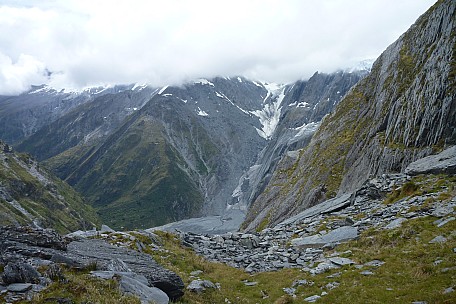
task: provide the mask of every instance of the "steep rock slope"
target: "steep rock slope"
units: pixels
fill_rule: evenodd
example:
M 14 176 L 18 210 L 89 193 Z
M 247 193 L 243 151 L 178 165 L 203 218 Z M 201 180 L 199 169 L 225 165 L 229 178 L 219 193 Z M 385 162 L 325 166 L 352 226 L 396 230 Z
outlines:
M 330 113 L 352 86 L 365 76 L 369 71 L 369 66 L 365 68 L 351 71 L 340 71 L 331 74 L 315 73 L 308 81 L 298 81 L 286 87 L 282 113 L 274 134 L 264 149 L 260 153 L 256 162 L 240 179 L 238 186 L 233 193 L 233 204 L 238 204 L 244 208 L 250 204 L 264 189 L 271 177 L 280 158 L 285 154 L 291 157 L 296 157 L 298 149 L 305 147 L 309 142 L 321 120 L 326 114 Z
M 19 224 L 28 224 L 46 228 L 51 227 L 62 233 L 73 231 L 79 229 L 86 229 L 91 228 L 99 221 L 92 207 L 85 204 L 80 196 L 67 184 L 45 171 L 37 162 L 26 155 L 15 153 L 10 146 L 0 141 L 0 225 Z
M 333 113 L 324 119 L 308 147 L 299 151 L 297 159 L 285 156 L 282 160 L 265 190 L 251 206 L 244 227 L 248 230 L 277 223 L 281 220 L 331 197 L 350 191 L 361 185 L 371 175 L 379 175 L 386 172 L 402 172 L 410 162 L 441 149 L 445 146 L 456 144 L 456 103 L 455 99 L 456 89 L 455 36 L 456 4 L 453 0 L 439 1 L 417 20 L 415 24 L 383 53 L 374 64 L 370 75 L 359 82 L 341 102 Z

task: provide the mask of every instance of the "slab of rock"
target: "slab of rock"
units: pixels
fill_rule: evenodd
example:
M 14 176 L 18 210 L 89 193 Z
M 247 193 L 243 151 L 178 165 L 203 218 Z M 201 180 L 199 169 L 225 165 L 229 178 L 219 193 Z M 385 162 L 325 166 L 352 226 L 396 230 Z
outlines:
M 100 233 L 111 233 L 116 231 L 114 230 L 108 226 L 104 224 L 101 226 Z
M 440 173 L 449 174 L 456 174 L 456 146 L 447 149 L 436 155 L 431 155 L 418 160 L 412 163 L 405 169 L 405 173 L 409 175 L 428 174 L 442 174 Z
M 347 265 L 351 265 L 356 263 L 352 260 L 348 258 L 336 257 L 332 257 L 328 259 L 333 263 L 342 266 Z
M 132 294 L 138 296 L 140 299 L 142 304 L 147 304 L 151 302 L 159 304 L 165 304 L 169 303 L 169 298 L 166 293 L 159 289 L 154 287 L 150 286 L 146 277 L 132 272 L 110 271 L 92 271 L 91 274 L 96 277 L 103 279 L 108 279 L 117 278 L 119 281 L 120 288 L 122 292 Z
M 325 213 L 329 213 L 338 210 L 342 209 L 350 205 L 351 201 L 350 200 L 352 193 L 348 193 L 339 197 L 328 200 L 305 210 L 298 214 L 280 223 L 278 226 L 283 226 L 288 225 L 294 223 L 298 223 L 303 220 L 314 216 L 320 214 Z
M 11 292 L 25 292 L 31 290 L 33 286 L 33 284 L 27 283 L 14 283 L 7 286 L 7 290 Z
M 94 239 L 81 239 L 83 240 L 74 241 L 69 244 L 67 250 L 67 255 L 71 258 L 83 264 L 89 265 L 95 263 L 97 266 L 97 270 L 108 270 L 114 260 L 118 260 L 122 261 L 122 265 L 133 272 L 143 275 L 147 278 L 149 285 L 156 287 L 165 292 L 172 301 L 176 300 L 183 295 L 184 284 L 181 278 L 173 272 L 166 269 L 157 264 L 153 258 L 149 255 L 126 248 L 118 247 L 112 245 L 102 240 Z
M 326 234 L 322 235 L 319 234 L 306 237 L 298 238 L 292 240 L 291 243 L 293 246 L 300 247 L 315 247 L 322 246 L 329 243 L 336 243 L 349 240 L 354 239 L 358 237 L 358 228 L 350 226 L 343 226 L 331 231 Z
M 390 230 L 398 228 L 402 225 L 403 222 L 407 220 L 406 218 L 398 218 L 392 221 L 387 225 L 383 228 Z
M 321 298 L 322 297 L 318 295 L 315 295 L 308 297 L 303 300 L 310 303 L 313 303 L 317 301 L 317 300 Z
M 380 267 L 381 266 L 384 264 L 385 264 L 385 262 L 378 260 L 372 260 L 372 261 L 365 263 L 364 266 Z
M 428 242 L 430 243 L 433 244 L 431 243 L 436 243 L 441 244 L 445 243 L 447 240 L 446 238 L 440 235 L 440 236 L 435 237 L 435 238 Z

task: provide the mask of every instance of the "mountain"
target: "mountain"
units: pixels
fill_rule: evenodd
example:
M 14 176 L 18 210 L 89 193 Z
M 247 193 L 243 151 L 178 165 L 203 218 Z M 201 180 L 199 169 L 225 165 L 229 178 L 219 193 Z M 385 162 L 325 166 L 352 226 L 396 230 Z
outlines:
M 55 177 L 45 170 L 33 159 L 29 155 L 15 153 L 10 146 L 0 141 L 0 225 L 22 225 L 27 224 L 38 227 L 53 228 L 61 233 L 65 233 L 79 229 L 89 229 L 100 222 L 93 208 L 84 203 L 83 199 L 69 185 Z
M 271 226 L 290 216 L 330 198 L 352 191 L 358 187 L 370 176 L 377 176 L 387 173 L 404 171 L 405 167 L 415 160 L 456 144 L 456 47 L 455 22 L 456 2 L 449 1 L 439 1 L 417 20 L 415 24 L 395 42 L 385 50 L 375 62 L 370 74 L 353 87 L 332 113 L 324 119 L 308 146 L 295 154 L 283 156 L 271 179 L 263 191 L 251 205 L 243 227 L 249 231 L 265 226 Z
M 53 122 L 49 123 L 17 145 L 18 150 L 29 152 L 41 160 L 60 177 L 75 187 L 96 208 L 103 220 L 112 227 L 121 228 L 151 227 L 192 217 L 225 214 L 227 208 L 240 211 L 227 217 L 243 217 L 248 201 L 239 204 L 238 196 L 233 195 L 239 184 L 240 176 L 249 172 L 268 145 L 277 146 L 277 141 L 289 143 L 284 138 L 291 135 L 297 143 L 298 128 L 304 123 L 317 122 L 333 108 L 350 87 L 365 75 L 367 71 L 341 72 L 331 74 L 316 73 L 311 79 L 286 86 L 249 80 L 242 77 L 201 79 L 176 87 L 151 88 L 147 86 L 99 96 L 76 107 Z M 245 192 L 248 187 L 240 185 Z M 276 137 L 277 132 L 284 135 Z
M 11 144 L 14 144 L 35 133 L 43 127 L 56 120 L 76 107 L 90 101 L 94 98 L 109 93 L 113 93 L 120 92 L 131 86 L 97 87 L 90 88 L 80 91 L 57 90 L 45 85 L 31 87 L 32 89 L 17 96 L 0 96 L 0 138 Z
M 299 81 L 287 86 L 284 99 L 282 113 L 276 129 L 273 136 L 259 155 L 255 163 L 240 179 L 238 186 L 233 193 L 234 202 L 244 207 L 249 206 L 262 191 L 269 180 L 278 162 L 283 155 L 295 156 L 297 150 L 306 146 L 325 115 L 330 113 L 352 86 L 368 74 L 368 67 L 350 72 L 339 71 L 331 74 L 316 73 L 307 81 Z

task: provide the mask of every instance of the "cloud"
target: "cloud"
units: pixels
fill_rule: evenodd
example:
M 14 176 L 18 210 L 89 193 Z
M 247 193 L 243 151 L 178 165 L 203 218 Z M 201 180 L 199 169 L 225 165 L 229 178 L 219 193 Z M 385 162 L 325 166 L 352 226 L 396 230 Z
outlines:
M 30 88 L 31 84 L 47 83 L 48 79 L 47 75 L 48 73 L 43 62 L 41 62 L 29 55 L 20 54 L 17 61 L 13 62 L 11 58 L 0 53 L 0 95 L 16 95 Z
M 309 0 L 249 0 L 214 1 L 204 0 L 184 1 L 180 0 L 154 1 L 139 0 L 135 1 L 113 0 L 108 1 L 80 0 L 64 1 L 44 0 L 39 2 L 29 1 L 4 1 L 0 8 L 0 41 L 2 78 L 11 80 L 0 84 L 0 92 L 16 92 L 40 81 L 46 81 L 52 86 L 77 88 L 95 85 L 122 83 L 147 82 L 157 86 L 182 82 L 193 78 L 202 77 L 244 75 L 252 78 L 278 82 L 289 82 L 310 76 L 316 71 L 330 71 L 350 66 L 363 59 L 376 57 L 436 1 L 394 0 L 329 0 L 325 1 Z M 48 80 L 41 77 L 45 67 L 54 73 Z M 18 72 L 25 59 L 28 70 L 23 74 Z

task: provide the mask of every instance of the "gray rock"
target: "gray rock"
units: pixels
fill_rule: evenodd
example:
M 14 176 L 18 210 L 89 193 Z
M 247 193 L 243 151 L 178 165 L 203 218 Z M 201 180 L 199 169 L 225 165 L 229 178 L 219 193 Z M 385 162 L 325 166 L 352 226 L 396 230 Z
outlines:
M 318 295 L 315 295 L 308 297 L 304 299 L 304 301 L 312 303 L 317 301 L 317 300 L 321 298 L 322 297 Z
M 8 263 L 5 267 L 2 276 L 3 282 L 7 284 L 18 283 L 39 283 L 40 279 L 40 275 L 30 264 L 24 263 Z
M 403 222 L 407 220 L 406 218 L 398 218 L 392 221 L 387 225 L 383 228 L 390 230 L 398 228 L 402 225 Z
M 12 283 L 14 284 L 10 284 L 7 286 L 7 290 L 11 292 L 25 292 L 32 289 L 33 285 L 34 284 L 26 283 Z
M 204 292 L 207 288 L 215 289 L 217 288 L 215 284 L 210 281 L 206 280 L 194 280 L 187 286 L 187 290 L 192 291 L 190 292 L 200 293 Z
M 159 288 L 166 293 L 171 300 L 175 300 L 179 298 L 183 295 L 183 291 L 184 285 L 182 279 L 174 273 L 161 267 L 155 261 L 150 255 L 142 253 L 126 248 L 114 246 L 102 240 L 94 239 L 83 239 L 71 242 L 68 246 L 67 251 L 67 255 L 71 258 L 76 260 L 86 265 L 96 263 L 97 269 L 106 270 L 112 265 L 112 261 L 119 259 L 125 264 L 127 268 L 138 274 L 143 275 L 147 278 L 149 285 Z
M 340 266 L 355 264 L 356 263 L 352 260 L 347 258 L 337 257 L 330 257 L 329 260 L 333 263 Z
M 111 233 L 116 231 L 114 230 L 108 226 L 104 224 L 101 227 L 100 231 L 98 232 L 103 233 Z
M 348 193 L 336 198 L 331 199 L 309 208 L 298 214 L 289 218 L 289 219 L 283 221 L 279 225 L 283 226 L 294 223 L 298 223 L 302 221 L 307 218 L 309 218 L 322 213 L 329 213 L 335 210 L 342 209 L 350 205 L 350 198 L 353 193 Z
M 296 291 L 296 289 L 295 288 L 291 288 L 287 287 L 288 288 L 283 288 L 283 291 L 287 294 L 291 296 L 294 296 Z
M 373 275 L 375 274 L 371 271 L 366 271 L 368 270 L 364 271 L 363 271 L 359 273 L 366 276 Z
M 257 282 L 252 282 L 246 281 L 243 283 L 247 286 L 255 286 L 259 283 Z
M 321 262 L 315 268 L 310 270 L 309 272 L 314 275 L 323 273 L 332 269 L 335 269 L 340 267 L 330 262 Z
M 441 227 L 454 220 L 455 220 L 455 217 L 451 217 L 449 218 L 444 220 L 439 222 L 440 223 L 435 224 L 438 226 L 436 227 Z
M 441 235 L 440 235 L 436 237 L 430 241 L 428 242 L 432 244 L 432 243 L 436 243 L 441 244 L 446 242 L 447 240 L 446 238 Z
M 119 282 L 121 291 L 124 293 L 127 293 L 135 295 L 139 297 L 142 304 L 147 304 L 151 302 L 159 304 L 165 304 L 169 303 L 169 298 L 166 293 L 159 289 L 155 287 L 150 287 L 146 277 L 132 272 L 110 271 L 92 271 L 91 274 L 96 277 L 103 279 L 109 279 L 116 278 Z
M 33 228 L 26 226 L 17 227 L 15 226 L 4 226 L 0 228 L 0 236 L 2 240 L 7 239 L 7 240 L 29 245 L 34 246 L 45 248 L 50 248 L 60 250 L 66 250 L 66 246 L 67 244 L 64 240 L 59 234 L 54 231 L 50 229 Z
M 427 174 L 442 174 L 440 173 L 449 174 L 456 174 L 456 146 L 447 149 L 436 155 L 431 155 L 420 159 L 408 165 L 406 169 L 405 168 L 405 173 L 410 175 Z
M 82 265 L 76 261 L 60 253 L 56 253 L 52 255 L 51 260 L 52 262 L 60 264 L 64 264 L 69 267 L 81 267 Z
M 200 270 L 197 270 L 192 272 L 189 274 L 192 276 L 198 276 L 204 272 Z
M 380 267 L 381 266 L 384 264 L 385 264 L 385 262 L 378 260 L 372 260 L 372 261 L 365 263 L 364 266 Z
M 293 239 L 291 242 L 292 245 L 296 247 L 303 247 L 322 246 L 328 243 L 335 243 L 349 240 L 354 239 L 358 237 L 358 227 L 344 226 L 339 228 L 335 229 L 324 235 L 314 235 L 307 237 Z
M 151 302 L 158 304 L 169 304 L 169 298 L 167 294 L 158 288 L 148 286 L 147 280 L 143 275 L 139 280 L 137 275 L 131 275 L 133 276 L 125 275 L 121 275 L 120 285 L 121 291 L 125 293 L 130 293 L 136 295 L 140 298 L 142 304 L 147 304 Z
M 121 259 L 117 258 L 116 258 L 112 260 L 107 264 L 107 269 L 108 271 L 127 272 L 131 272 L 131 270 Z
M 432 216 L 439 217 L 439 218 L 444 217 L 448 215 L 453 212 L 453 207 L 447 206 L 437 206 L 433 212 L 431 214 Z
M 448 287 L 450 288 L 446 288 L 443 292 L 443 294 L 446 294 L 454 292 L 456 290 L 452 287 Z

